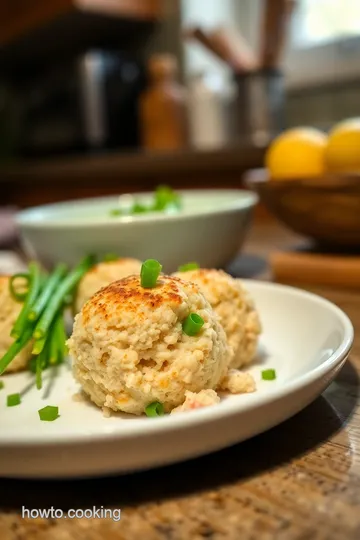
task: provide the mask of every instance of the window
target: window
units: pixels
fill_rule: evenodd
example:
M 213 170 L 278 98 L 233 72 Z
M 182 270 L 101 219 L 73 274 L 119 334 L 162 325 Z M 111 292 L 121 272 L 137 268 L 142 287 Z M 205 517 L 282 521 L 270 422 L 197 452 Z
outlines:
M 182 24 L 184 28 L 198 25 L 205 29 L 223 25 L 226 26 L 232 25 L 234 20 L 237 0 L 181 0 L 182 12 Z M 206 71 L 214 71 L 224 76 L 228 71 L 219 60 L 200 46 L 192 44 L 185 43 L 185 47 L 184 62 L 186 75 L 191 75 L 195 73 Z
M 296 10 L 294 14 L 287 63 L 287 71 L 289 86 L 295 87 L 332 82 L 339 82 L 351 79 L 360 78 L 360 0 L 298 0 Z
M 297 31 L 294 34 L 294 45 L 300 47 L 307 47 L 327 43 L 335 40 L 347 38 L 360 34 L 360 0 L 303 0 L 299 5 L 295 21 Z

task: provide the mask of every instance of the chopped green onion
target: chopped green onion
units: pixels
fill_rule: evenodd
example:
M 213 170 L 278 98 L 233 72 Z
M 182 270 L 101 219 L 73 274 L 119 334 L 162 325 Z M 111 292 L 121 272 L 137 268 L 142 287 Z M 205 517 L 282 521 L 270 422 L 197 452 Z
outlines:
M 0 390 L 4 388 L 4 382 L 0 380 Z
M 26 345 L 30 340 L 32 336 L 32 329 L 28 327 L 24 332 L 22 336 L 16 341 L 12 343 L 12 344 L 0 360 L 0 375 L 4 372 L 6 368 L 17 355 Z
M 12 296 L 15 300 L 19 302 L 23 302 L 25 300 L 28 293 L 29 288 L 30 278 L 29 274 L 25 273 L 18 273 L 13 275 L 12 275 L 9 281 L 9 286 L 10 292 Z M 15 288 L 15 281 L 19 279 L 22 279 L 26 281 L 26 290 L 22 292 L 17 291 Z
M 146 213 L 148 210 L 146 206 L 137 202 L 135 202 L 131 210 L 131 213 L 136 214 L 142 213 Z
M 270 381 L 276 379 L 276 371 L 273 369 L 266 369 L 268 370 L 263 370 L 261 373 L 263 381 L 264 380 Z
M 22 309 L 17 319 L 11 332 L 11 337 L 18 340 L 28 325 L 28 314 L 30 310 L 35 302 L 40 290 L 41 284 L 41 277 L 39 265 L 32 261 L 29 265 L 29 277 L 30 281 L 29 286 L 29 291 L 28 293 Z
M 157 280 L 160 274 L 162 269 L 162 265 L 156 260 L 152 259 L 147 259 L 142 265 L 140 274 L 141 282 L 141 286 L 144 288 L 152 288 L 156 286 Z
M 28 315 L 28 320 L 33 321 L 37 320 L 45 308 L 47 304 L 53 295 L 56 289 L 65 275 L 67 270 L 66 264 L 59 264 L 45 282 L 42 290 L 39 296 L 34 304 L 31 308 Z
M 36 325 L 33 335 L 35 339 L 39 339 L 45 336 L 53 321 L 57 313 L 61 307 L 67 294 L 73 289 L 93 264 L 93 257 L 89 256 L 82 260 L 80 264 L 71 271 L 60 283 L 48 303 Z
M 19 393 L 14 393 L 16 394 L 11 394 L 7 396 L 7 406 L 10 407 L 19 405 L 21 402 L 21 397 Z
M 162 211 L 171 205 L 172 206 L 180 210 L 180 198 L 178 194 L 173 191 L 169 186 L 159 185 L 155 192 L 155 198 L 153 208 L 156 211 Z
M 103 262 L 113 262 L 119 260 L 119 255 L 118 255 L 115 253 L 109 253 L 105 255 L 103 259 Z
M 181 266 L 178 268 L 178 272 L 185 272 L 198 269 L 200 268 L 199 264 L 195 262 L 191 262 Z
M 122 216 L 123 214 L 122 210 L 120 209 L 111 209 L 109 213 L 110 217 L 115 217 Z
M 38 411 L 39 416 L 41 421 L 52 421 L 56 420 L 59 416 L 59 411 L 57 406 L 45 406 L 45 407 L 39 410 Z
M 192 313 L 186 317 L 182 324 L 183 332 L 189 336 L 194 336 L 198 334 L 204 324 L 204 321 L 202 317 L 195 313 Z
M 145 412 L 148 417 L 156 417 L 164 415 L 164 409 L 163 404 L 157 401 L 150 404 L 145 408 Z

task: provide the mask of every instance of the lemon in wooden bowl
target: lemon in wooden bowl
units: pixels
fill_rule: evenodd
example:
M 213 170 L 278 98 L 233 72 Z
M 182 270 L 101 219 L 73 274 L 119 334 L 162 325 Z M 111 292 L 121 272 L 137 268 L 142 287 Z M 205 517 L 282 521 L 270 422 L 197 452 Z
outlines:
M 271 179 L 282 180 L 287 180 L 295 178 L 306 178 L 321 177 L 325 172 L 325 152 L 327 144 L 327 138 L 325 134 L 317 129 L 305 127 L 287 130 L 275 139 L 269 148 L 266 154 L 266 167 L 269 173 Z
M 260 169 L 248 172 L 245 180 L 249 187 L 259 194 L 261 201 L 276 218 L 291 230 L 299 234 L 312 239 L 326 248 L 360 250 L 360 174 L 344 175 L 327 174 L 317 178 L 306 178 L 296 177 L 288 179 L 290 181 L 277 181 L 270 179 L 267 169 Z
M 344 173 L 349 174 L 356 173 L 360 173 L 360 117 L 346 120 L 336 125 L 330 133 L 325 154 L 326 163 L 328 170 L 337 173 Z

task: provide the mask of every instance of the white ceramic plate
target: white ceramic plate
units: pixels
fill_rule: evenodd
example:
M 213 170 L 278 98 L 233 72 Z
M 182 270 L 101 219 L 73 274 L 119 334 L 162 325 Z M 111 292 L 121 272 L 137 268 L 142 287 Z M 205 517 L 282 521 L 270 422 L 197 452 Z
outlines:
M 353 341 L 353 328 L 348 318 L 338 307 L 319 297 L 294 288 L 260 282 L 246 281 L 246 285 L 254 298 L 259 310 L 264 329 L 259 350 L 259 359 L 251 369 L 258 384 L 257 392 L 249 395 L 225 396 L 221 403 L 212 407 L 154 419 L 133 417 L 125 415 L 104 418 L 100 410 L 89 403 L 74 401 L 73 394 L 78 390 L 69 369 L 63 367 L 59 378 L 47 373 L 43 390 L 39 392 L 32 385 L 32 377 L 29 373 L 4 376 L 5 388 L 0 391 L 0 476 L 15 477 L 65 477 L 99 475 L 153 467 L 208 453 L 246 439 L 268 429 L 295 414 L 317 397 L 331 382 L 346 360 Z M 39 421 L 37 410 L 47 404 L 59 406 L 60 417 L 56 421 L 48 423 Z M 6 408 L 6 394 L 23 391 L 22 404 L 16 407 Z M 276 368 L 277 380 L 270 382 L 261 381 L 261 371 L 265 368 Z

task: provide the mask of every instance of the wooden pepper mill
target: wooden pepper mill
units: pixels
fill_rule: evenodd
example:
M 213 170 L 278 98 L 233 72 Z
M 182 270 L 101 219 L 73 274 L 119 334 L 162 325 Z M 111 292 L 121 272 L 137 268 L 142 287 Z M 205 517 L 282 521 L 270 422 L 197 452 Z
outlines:
M 187 141 L 186 114 L 186 96 L 184 87 L 177 80 L 178 68 L 176 58 L 171 55 L 163 54 L 153 56 L 149 62 L 148 69 L 150 81 L 149 86 L 140 99 L 140 111 L 142 142 L 144 148 L 148 150 L 177 150 L 184 147 Z

